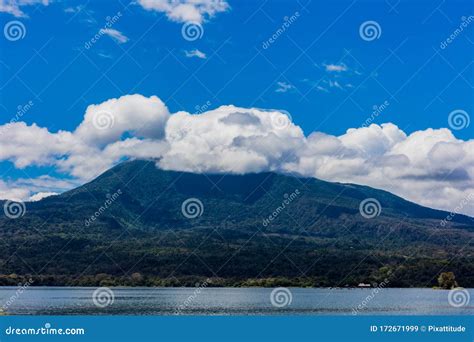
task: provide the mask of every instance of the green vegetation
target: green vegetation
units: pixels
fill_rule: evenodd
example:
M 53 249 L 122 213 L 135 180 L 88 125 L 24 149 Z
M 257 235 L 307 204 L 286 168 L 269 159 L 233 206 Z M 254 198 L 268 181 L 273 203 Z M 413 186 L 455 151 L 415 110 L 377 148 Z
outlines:
M 448 269 L 456 274 L 456 280 L 464 287 L 474 287 L 474 226 L 472 218 L 457 214 L 445 227 L 439 223 L 448 213 L 421 207 L 386 192 L 362 186 L 340 184 L 268 173 L 245 175 L 200 175 L 157 170 L 152 162 L 134 161 L 121 164 L 105 173 L 92 182 L 64 194 L 28 204 L 26 214 L 20 219 L 0 218 L 0 285 L 15 285 L 31 277 L 34 285 L 109 286 L 193 286 L 210 278 L 209 286 L 356 286 L 360 283 L 379 283 L 389 278 L 388 287 L 431 287 L 436 285 L 440 270 Z M 379 216 L 371 219 L 361 217 L 358 204 L 366 198 L 376 198 L 383 208 Z M 181 206 L 187 198 L 198 198 L 203 204 L 203 215 L 190 219 L 181 214 Z M 452 286 L 447 276 L 443 276 L 442 287 Z M 281 204 L 298 190 L 290 203 Z M 272 214 L 272 219 L 263 223 Z
M 455 276 L 453 272 L 442 272 L 438 278 L 438 283 L 440 288 L 445 289 L 451 289 L 457 287 L 458 285 L 455 279 Z

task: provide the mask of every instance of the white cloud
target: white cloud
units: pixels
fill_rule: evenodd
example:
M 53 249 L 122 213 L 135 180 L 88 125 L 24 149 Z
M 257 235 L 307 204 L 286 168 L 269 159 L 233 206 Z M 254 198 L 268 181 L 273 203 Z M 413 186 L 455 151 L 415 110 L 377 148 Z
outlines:
M 0 0 L 0 12 L 7 13 L 12 15 L 16 17 L 27 17 L 27 14 L 24 13 L 21 7 L 36 5 L 40 4 L 46 6 L 49 4 L 49 0 Z
M 51 196 L 58 195 L 58 193 L 50 192 L 39 192 L 29 197 L 28 201 L 32 201 L 32 202 L 36 201 L 40 201 L 40 200 Z
M 79 126 L 74 133 L 75 136 L 89 143 L 103 146 L 119 140 L 126 133 L 131 133 L 135 137 L 158 139 L 164 136 L 164 125 L 169 115 L 169 111 L 165 105 L 158 97 L 154 96 L 147 98 L 141 95 L 136 94 L 134 95 L 126 95 L 116 99 L 111 99 L 97 105 L 91 105 L 87 107 L 83 122 Z
M 348 70 L 347 66 L 345 64 L 341 63 L 339 64 L 324 64 L 326 72 L 343 72 Z
M 177 22 L 196 22 L 202 24 L 206 18 L 212 17 L 218 13 L 227 11 L 230 7 L 225 0 L 138 0 L 138 2 L 145 10 L 154 11 L 165 13 L 170 20 Z
M 287 128 L 281 129 L 275 124 L 277 119 L 274 115 L 284 115 L 274 111 L 268 112 L 256 109 L 249 109 L 232 106 L 223 106 L 199 115 L 192 115 L 186 112 L 180 112 L 171 116 L 167 124 L 166 133 L 166 140 L 170 148 L 160 161 L 160 166 L 166 169 L 202 172 L 232 172 L 239 173 L 254 172 L 279 169 L 279 159 L 291 152 L 304 138 L 302 130 L 290 122 Z
M 105 28 L 107 29 L 100 29 L 102 30 L 100 31 L 109 36 L 113 39 L 118 43 L 121 44 L 125 43 L 129 41 L 129 38 L 124 35 L 123 34 L 123 33 L 115 29 L 109 28 Z
M 197 49 L 196 49 L 189 51 L 185 50 L 185 56 L 189 58 L 196 57 L 202 59 L 206 59 L 207 57 L 205 53 Z
M 113 58 L 112 55 L 107 54 L 105 53 L 99 52 L 96 54 L 100 57 L 108 59 L 112 59 Z
M 21 178 L 14 181 L 7 181 L 7 182 L 0 180 L 0 200 L 7 199 L 21 201 L 37 201 L 43 198 L 63 192 L 81 184 L 77 180 L 59 179 L 44 175 L 37 178 Z
M 75 14 L 81 12 L 84 8 L 86 6 L 82 5 L 76 5 L 78 6 L 66 7 L 64 10 L 65 13 L 70 13 Z
M 332 81 L 333 80 L 329 80 L 328 83 L 329 87 L 332 88 L 337 88 L 341 90 L 343 90 L 343 88 L 340 83 L 336 80 Z
M 284 93 L 293 89 L 295 89 L 296 88 L 292 85 L 288 83 L 282 81 L 278 81 L 280 82 L 277 82 L 278 87 L 277 88 L 275 91 L 276 92 Z
M 135 157 L 151 157 L 150 145 L 154 146 L 156 151 L 166 148 L 160 140 L 165 136 L 164 127 L 169 115 L 168 110 L 161 100 L 154 96 L 147 98 L 141 95 L 127 95 L 116 99 L 111 99 L 97 105 L 88 106 L 82 122 L 73 132 L 63 131 L 52 133 L 46 129 L 33 124 L 29 126 L 22 122 L 10 123 L 0 127 L 0 160 L 7 160 L 13 162 L 16 168 L 24 168 L 30 166 L 55 166 L 60 171 L 82 180 L 87 180 L 106 170 L 115 163 L 120 160 L 121 156 Z M 121 149 L 119 154 L 117 150 L 119 144 Z M 160 149 L 155 146 L 159 141 Z M 136 146 L 141 146 L 145 153 Z
M 60 131 L 53 133 L 44 128 L 19 122 L 0 126 L 0 161 L 9 160 L 18 168 L 33 166 L 49 166 L 73 179 L 69 180 L 55 179 L 45 176 L 30 180 L 20 179 L 13 182 L 0 181 L 0 198 L 32 198 L 37 192 L 58 193 L 91 179 L 125 158 L 156 159 L 160 168 L 196 172 L 218 172 L 241 173 L 268 171 L 295 172 L 303 176 L 320 178 L 329 181 L 356 183 L 387 190 L 407 199 L 431 207 L 452 211 L 474 191 L 474 140 L 465 141 L 456 139 L 449 129 L 427 129 L 407 134 L 392 123 L 351 129 L 339 137 L 319 132 L 305 136 L 301 128 L 288 120 L 288 116 L 276 110 L 224 106 L 198 114 L 183 112 L 170 114 L 164 103 L 157 96 L 129 95 L 87 107 L 82 123 L 73 131 Z M 460 209 L 465 213 L 474 215 L 474 204 Z
M 0 180 L 0 200 L 5 200 L 7 199 L 17 201 L 24 200 L 24 199 L 29 197 L 30 193 L 28 189 L 14 186 L 13 184 L 10 184 Z

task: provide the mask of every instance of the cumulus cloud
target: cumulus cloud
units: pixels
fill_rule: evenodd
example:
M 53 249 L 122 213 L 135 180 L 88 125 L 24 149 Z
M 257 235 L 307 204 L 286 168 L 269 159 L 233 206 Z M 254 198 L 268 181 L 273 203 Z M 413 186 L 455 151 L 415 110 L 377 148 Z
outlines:
M 116 99 L 111 99 L 97 105 L 91 105 L 87 107 L 83 122 L 79 126 L 74 133 L 75 136 L 93 145 L 98 145 L 103 146 L 119 140 L 125 133 L 129 133 L 137 137 L 144 138 L 159 139 L 165 135 L 164 128 L 169 115 L 168 109 L 165 105 L 158 97 L 154 96 L 147 98 L 141 95 L 126 95 Z
M 142 6 L 145 10 L 154 11 L 165 13 L 170 20 L 177 22 L 196 22 L 202 24 L 205 19 L 213 16 L 220 12 L 225 12 L 230 8 L 228 4 L 225 0 L 138 0 L 138 4 Z
M 141 95 L 127 95 L 116 99 L 111 99 L 97 105 L 91 105 L 87 107 L 83 121 L 73 132 L 65 131 L 51 132 L 34 124 L 29 126 L 22 122 L 9 123 L 0 127 L 0 160 L 7 160 L 14 163 L 15 167 L 20 169 L 32 166 L 55 166 L 59 171 L 84 181 L 94 177 L 125 157 L 148 158 L 160 156 L 162 150 L 166 149 L 166 142 L 162 140 L 165 134 L 165 124 L 169 116 L 168 109 L 160 99 L 155 96 L 147 98 Z
M 0 161 L 10 161 L 18 168 L 33 166 L 50 166 L 67 176 L 67 180 L 45 177 L 32 180 L 0 181 L 0 198 L 36 199 L 42 196 L 34 193 L 58 193 L 91 179 L 126 158 L 155 159 L 159 168 L 170 170 L 215 173 L 223 172 L 241 174 L 252 172 L 272 171 L 284 173 L 296 173 L 306 177 L 314 177 L 329 181 L 363 184 L 390 191 L 409 200 L 430 207 L 452 211 L 474 192 L 474 140 L 463 141 L 456 138 L 449 129 L 427 129 L 407 134 L 392 123 L 350 129 L 339 137 L 315 131 L 306 137 L 301 128 L 293 123 L 288 114 L 277 110 L 224 106 L 198 114 L 193 114 L 183 111 L 172 114 L 157 96 L 127 95 L 87 107 L 83 120 L 74 131 L 51 132 L 34 124 L 29 126 L 21 121 L 0 126 Z M 474 215 L 474 205 L 461 207 L 463 213 Z
M 264 111 L 256 109 L 248 109 L 231 106 L 222 106 L 215 110 L 208 111 L 199 115 L 192 115 L 186 112 L 179 112 L 171 116 L 166 127 L 166 140 L 170 147 L 158 164 L 165 169 L 199 172 L 229 172 L 238 173 L 255 172 L 279 169 L 279 159 L 291 152 L 304 138 L 302 130 L 288 121 L 287 127 L 280 127 L 278 123 L 283 122 L 283 114 L 276 111 Z
M 46 6 L 49 4 L 49 0 L 0 0 L 0 12 L 7 13 L 12 15 L 16 17 L 27 17 L 27 16 L 22 9 L 22 7 L 35 5 L 40 4 Z

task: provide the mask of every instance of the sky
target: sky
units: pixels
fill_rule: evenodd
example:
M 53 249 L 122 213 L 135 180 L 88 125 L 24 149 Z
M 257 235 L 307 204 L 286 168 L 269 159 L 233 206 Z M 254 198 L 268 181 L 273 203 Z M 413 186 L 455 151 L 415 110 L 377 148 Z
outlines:
M 474 38 L 473 2 L 469 1 L 281 1 L 185 0 L 93 1 L 0 0 L 0 23 L 3 28 L 0 45 L 0 199 L 35 200 L 82 184 L 119 162 L 129 158 L 159 158 L 158 167 L 180 171 L 245 173 L 267 171 L 288 172 L 327 180 L 363 184 L 387 190 L 410 200 L 427 206 L 474 215 L 474 123 L 470 123 L 473 110 L 474 67 L 472 63 Z

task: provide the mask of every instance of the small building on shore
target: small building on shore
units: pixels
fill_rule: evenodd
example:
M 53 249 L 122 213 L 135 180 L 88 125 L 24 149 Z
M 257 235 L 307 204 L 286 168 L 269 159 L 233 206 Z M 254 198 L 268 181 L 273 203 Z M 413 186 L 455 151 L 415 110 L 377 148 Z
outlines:
M 358 286 L 360 288 L 369 288 L 372 286 L 369 284 L 363 283 L 359 283 Z

